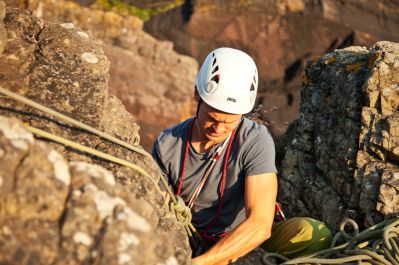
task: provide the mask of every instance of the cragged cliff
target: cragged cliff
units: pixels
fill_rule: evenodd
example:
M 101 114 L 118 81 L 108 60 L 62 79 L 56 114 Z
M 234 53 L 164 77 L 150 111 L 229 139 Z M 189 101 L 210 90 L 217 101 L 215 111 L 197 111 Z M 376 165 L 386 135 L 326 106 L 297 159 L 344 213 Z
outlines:
M 352 217 L 362 225 L 370 226 L 384 219 L 394 217 L 399 214 L 399 85 L 399 43 L 379 42 L 369 50 L 359 47 L 351 47 L 329 53 L 308 63 L 302 85 L 300 115 L 293 138 L 288 146 L 283 163 L 280 196 L 289 215 L 311 216 L 322 220 L 336 230 L 343 217 Z
M 1 243 L 0 264 L 80 264 L 88 262 L 98 264 L 184 264 L 189 263 L 191 252 L 185 231 L 166 207 L 162 198 L 150 180 L 133 170 L 41 138 L 34 139 L 17 120 L 1 118 L 0 133 L 0 239 Z M 131 116 L 116 97 L 109 95 L 107 83 L 109 78 L 109 62 L 99 44 L 87 33 L 71 23 L 43 24 L 26 11 L 10 7 L 4 8 L 4 3 L 0 1 L 0 16 L 4 15 L 4 21 L 0 20 L 0 36 L 0 85 L 10 90 L 76 119 L 138 147 L 139 140 L 138 127 Z M 90 133 L 60 121 L 51 115 L 39 111 L 7 97 L 0 95 L 0 115 L 17 118 L 32 126 L 131 162 L 145 169 L 154 179 L 160 179 L 155 166 L 150 159 L 110 142 Z

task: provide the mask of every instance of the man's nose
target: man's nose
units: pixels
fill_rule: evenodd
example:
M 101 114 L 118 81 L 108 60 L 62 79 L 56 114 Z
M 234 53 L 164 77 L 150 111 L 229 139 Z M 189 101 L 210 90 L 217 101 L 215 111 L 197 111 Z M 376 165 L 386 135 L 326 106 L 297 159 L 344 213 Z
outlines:
M 225 129 L 225 125 L 223 123 L 219 122 L 215 122 L 213 126 L 214 132 L 218 134 L 223 133 L 224 133 Z

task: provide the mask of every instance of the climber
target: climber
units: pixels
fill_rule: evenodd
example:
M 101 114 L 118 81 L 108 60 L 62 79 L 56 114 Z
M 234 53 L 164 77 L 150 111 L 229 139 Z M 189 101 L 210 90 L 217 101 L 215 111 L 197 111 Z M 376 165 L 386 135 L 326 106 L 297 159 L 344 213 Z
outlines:
M 218 48 L 207 56 L 197 76 L 193 97 L 198 101 L 196 116 L 163 131 L 155 141 L 152 154 L 177 195 L 182 197 L 191 210 L 193 224 L 200 233 L 205 243 L 200 249 L 194 249 L 193 253 L 201 254 L 193 259 L 194 264 L 226 264 L 235 260 L 262 244 L 265 250 L 292 257 L 308 253 L 328 246 L 332 233 L 320 222 L 307 218 L 294 218 L 273 224 L 277 191 L 277 180 L 275 162 L 275 153 L 273 140 L 266 127 L 247 119 L 242 115 L 251 111 L 254 105 L 258 86 L 258 77 L 257 68 L 251 57 L 242 51 L 230 48 Z

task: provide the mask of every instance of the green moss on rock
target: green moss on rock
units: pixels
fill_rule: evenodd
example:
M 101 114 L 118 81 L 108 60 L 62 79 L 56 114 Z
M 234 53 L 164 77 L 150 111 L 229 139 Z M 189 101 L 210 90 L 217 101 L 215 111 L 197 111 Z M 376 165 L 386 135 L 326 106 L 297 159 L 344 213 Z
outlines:
M 96 6 L 103 9 L 113 11 L 119 13 L 123 15 L 129 15 L 136 16 L 145 21 L 149 19 L 153 15 L 154 15 L 166 12 L 183 4 L 185 2 L 182 0 L 176 0 L 172 2 L 168 3 L 152 8 L 142 8 L 129 4 L 125 3 L 121 0 L 96 0 Z

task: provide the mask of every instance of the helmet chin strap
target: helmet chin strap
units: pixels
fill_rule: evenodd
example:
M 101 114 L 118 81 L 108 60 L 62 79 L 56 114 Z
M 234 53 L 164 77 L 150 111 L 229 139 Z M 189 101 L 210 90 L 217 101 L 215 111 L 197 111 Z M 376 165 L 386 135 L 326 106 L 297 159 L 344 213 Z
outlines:
M 198 128 L 201 132 L 203 134 L 205 133 L 203 132 L 199 122 L 199 114 L 198 116 L 199 112 L 200 106 L 202 102 L 202 98 L 199 98 L 197 106 L 197 111 L 196 111 L 194 119 L 196 119 Z
M 199 108 L 200 110 L 200 105 L 202 102 L 202 98 L 200 97 L 198 101 L 196 112 L 196 116 L 198 119 Z
M 197 105 L 196 116 L 193 118 L 196 119 L 198 128 L 203 136 L 205 136 L 205 132 L 202 129 L 200 125 L 199 117 L 198 113 L 199 115 L 200 106 L 202 102 L 202 99 L 200 98 Z

